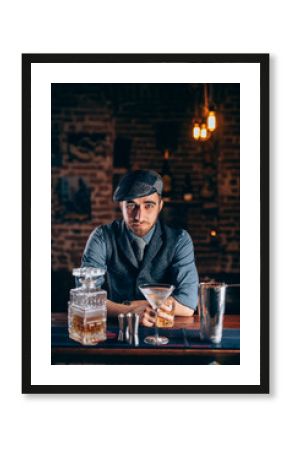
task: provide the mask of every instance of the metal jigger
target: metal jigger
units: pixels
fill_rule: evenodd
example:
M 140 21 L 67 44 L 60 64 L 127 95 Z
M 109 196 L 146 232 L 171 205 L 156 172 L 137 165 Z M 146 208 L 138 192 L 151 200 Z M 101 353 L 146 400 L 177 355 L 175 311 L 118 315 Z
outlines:
M 134 339 L 134 344 L 135 346 L 139 346 L 139 339 L 138 332 L 139 328 L 140 316 L 136 313 L 134 313 L 133 320 Z
M 127 313 L 126 316 L 127 327 L 126 328 L 126 340 L 131 346 L 133 342 L 133 317 L 132 313 Z
M 122 342 L 126 342 L 131 345 L 134 343 L 134 346 L 139 346 L 139 338 L 138 334 L 140 318 L 139 314 L 135 313 L 127 313 L 125 316 L 122 312 L 118 316 L 119 328 L 118 341 Z
M 119 341 L 123 342 L 125 339 L 125 317 L 123 313 L 120 313 L 118 316 L 119 328 L 118 341 Z

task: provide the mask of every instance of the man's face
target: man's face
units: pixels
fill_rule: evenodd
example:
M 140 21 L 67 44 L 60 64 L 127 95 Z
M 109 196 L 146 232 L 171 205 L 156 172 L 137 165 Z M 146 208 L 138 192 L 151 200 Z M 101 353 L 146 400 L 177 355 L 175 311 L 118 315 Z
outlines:
M 159 214 L 163 206 L 163 202 L 158 194 L 155 193 L 148 196 L 120 202 L 120 207 L 122 211 L 124 221 L 129 229 L 138 236 L 142 237 L 147 234 L 156 222 Z

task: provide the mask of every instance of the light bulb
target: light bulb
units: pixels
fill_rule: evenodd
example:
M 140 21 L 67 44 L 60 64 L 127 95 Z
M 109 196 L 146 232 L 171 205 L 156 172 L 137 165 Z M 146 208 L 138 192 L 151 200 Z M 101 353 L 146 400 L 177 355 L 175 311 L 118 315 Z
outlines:
M 206 124 L 203 123 L 201 126 L 200 133 L 200 138 L 203 140 L 207 139 L 208 136 Z
M 167 160 L 169 159 L 169 151 L 167 148 L 164 152 L 164 159 Z
M 216 116 L 214 111 L 210 111 L 207 118 L 207 126 L 208 130 L 213 131 L 216 129 Z
M 200 131 L 201 133 L 200 127 L 198 123 L 195 123 L 193 129 L 192 135 L 195 140 L 199 140 L 200 136 Z

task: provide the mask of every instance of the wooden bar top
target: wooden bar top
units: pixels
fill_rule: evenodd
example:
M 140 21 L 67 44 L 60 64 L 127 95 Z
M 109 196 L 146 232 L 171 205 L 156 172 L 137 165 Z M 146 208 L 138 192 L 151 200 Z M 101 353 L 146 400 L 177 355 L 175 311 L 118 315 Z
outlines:
M 190 317 L 175 317 L 174 328 L 199 329 L 200 323 L 200 319 L 198 315 Z M 224 315 L 224 328 L 228 328 L 239 329 L 240 327 L 240 315 Z M 67 324 L 67 313 L 52 313 L 52 327 L 57 326 L 63 326 Z M 107 323 L 117 324 L 117 320 L 113 320 L 109 318 Z

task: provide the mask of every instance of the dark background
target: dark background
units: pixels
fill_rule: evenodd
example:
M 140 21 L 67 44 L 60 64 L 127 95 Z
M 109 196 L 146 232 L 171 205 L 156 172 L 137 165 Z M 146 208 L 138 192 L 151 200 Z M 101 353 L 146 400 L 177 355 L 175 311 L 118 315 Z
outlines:
M 194 242 L 196 262 L 201 281 L 213 278 L 231 283 L 239 283 L 240 255 L 240 84 L 207 84 L 210 102 L 215 105 L 218 127 L 207 142 L 194 141 L 192 137 L 192 119 L 201 117 L 204 103 L 204 84 L 52 84 L 52 113 L 51 120 L 52 154 L 52 311 L 66 311 L 70 288 L 74 287 L 74 280 L 71 273 L 73 267 L 79 267 L 82 253 L 89 234 L 98 225 L 110 222 L 121 215 L 118 207 L 112 200 L 112 193 L 121 176 L 129 169 L 152 169 L 161 173 L 164 169 L 164 150 L 169 150 L 169 168 L 173 176 L 173 188 L 171 200 L 165 203 L 162 215 L 169 225 L 184 227 L 190 234 Z M 227 297 L 227 312 L 239 312 L 239 288 L 231 288 Z M 193 200 L 187 203 L 183 199 L 184 188 L 192 190 Z

